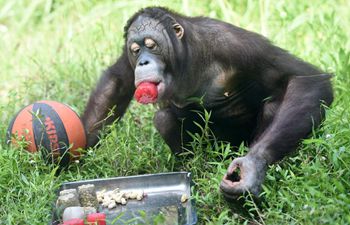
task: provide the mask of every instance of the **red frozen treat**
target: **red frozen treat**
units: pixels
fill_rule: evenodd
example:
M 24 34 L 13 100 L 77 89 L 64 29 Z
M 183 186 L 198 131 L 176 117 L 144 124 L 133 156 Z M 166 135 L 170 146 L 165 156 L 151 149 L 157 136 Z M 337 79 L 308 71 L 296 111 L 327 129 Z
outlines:
M 78 219 L 79 218 L 75 219 L 71 219 L 63 222 L 62 225 L 84 225 L 84 220 L 82 219 Z
M 138 103 L 145 104 L 152 103 L 156 102 L 158 94 L 157 85 L 154 83 L 148 82 L 144 82 L 140 84 L 139 85 L 136 90 L 134 96 Z
M 87 224 L 93 224 L 102 225 L 106 225 L 106 215 L 103 213 L 92 213 L 87 216 Z

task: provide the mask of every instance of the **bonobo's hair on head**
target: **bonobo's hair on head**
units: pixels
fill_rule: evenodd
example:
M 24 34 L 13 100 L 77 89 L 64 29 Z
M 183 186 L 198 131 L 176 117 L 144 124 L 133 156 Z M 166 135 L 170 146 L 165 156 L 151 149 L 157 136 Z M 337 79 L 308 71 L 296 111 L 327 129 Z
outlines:
M 180 23 L 186 30 L 185 26 L 187 26 L 183 23 L 183 18 L 189 19 L 189 18 L 181 15 L 166 8 L 162 7 L 149 7 L 140 10 L 133 15 L 127 22 L 126 26 L 124 28 L 124 38 L 127 43 L 127 38 L 128 30 L 134 21 L 141 15 L 156 20 L 163 25 L 167 32 L 170 38 L 173 55 L 173 60 L 167 63 L 172 69 L 174 74 L 178 74 L 180 75 L 185 73 L 186 67 L 188 70 L 188 50 L 187 48 L 188 44 L 185 40 L 183 43 L 184 48 L 183 48 L 182 52 L 179 50 L 177 37 L 173 31 L 173 27 L 174 23 Z
M 126 26 L 124 28 L 124 39 L 126 39 L 128 30 L 131 25 L 135 20 L 138 16 L 142 15 L 147 16 L 156 20 L 159 20 L 163 24 L 165 28 L 172 28 L 170 23 L 168 23 L 174 19 L 175 17 L 175 19 L 180 15 L 164 7 L 147 7 L 149 8 L 144 8 L 135 13 L 127 22 Z

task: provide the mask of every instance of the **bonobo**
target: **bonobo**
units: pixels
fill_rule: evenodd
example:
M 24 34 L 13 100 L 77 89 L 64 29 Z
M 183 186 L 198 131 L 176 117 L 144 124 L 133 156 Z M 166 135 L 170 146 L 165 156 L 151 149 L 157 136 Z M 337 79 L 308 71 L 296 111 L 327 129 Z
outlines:
M 260 192 L 268 165 L 279 160 L 296 149 L 301 139 L 306 137 L 322 120 L 324 116 L 322 105 L 330 105 L 333 99 L 330 75 L 311 65 L 293 56 L 286 51 L 273 45 L 266 39 L 260 35 L 221 21 L 204 17 L 186 17 L 161 7 L 149 7 L 141 10 L 129 19 L 125 27 L 125 43 L 121 57 L 105 71 L 96 88 L 92 93 L 83 116 L 83 121 L 88 134 L 88 146 L 94 146 L 98 140 L 98 134 L 102 127 L 121 117 L 128 106 L 137 87 L 146 82 L 156 85 L 157 96 L 155 100 L 160 109 L 155 113 L 154 120 L 155 127 L 174 153 L 180 153 L 191 139 L 187 132 L 196 133 L 198 128 L 194 123 L 201 123 L 202 119 L 195 111 L 203 108 L 211 112 L 210 127 L 217 139 L 229 142 L 233 145 L 238 145 L 242 142 L 246 143 L 250 149 L 246 156 L 234 159 L 222 180 L 220 188 L 225 197 L 231 198 L 248 191 L 256 195 Z M 116 108 L 113 116 L 107 116 L 112 108 Z M 237 180 L 233 178 L 237 171 L 241 171 Z M 200 103 L 192 100 L 196 98 L 202 99 Z

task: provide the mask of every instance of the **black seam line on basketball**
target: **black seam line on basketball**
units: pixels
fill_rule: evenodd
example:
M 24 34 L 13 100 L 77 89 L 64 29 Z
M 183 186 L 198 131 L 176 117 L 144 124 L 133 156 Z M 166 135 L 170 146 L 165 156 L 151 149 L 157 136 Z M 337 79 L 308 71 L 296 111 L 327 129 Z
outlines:
M 56 129 L 56 136 L 59 148 L 60 157 L 61 157 L 60 161 L 60 165 L 64 166 L 69 164 L 70 158 L 69 152 L 67 152 L 68 146 L 63 143 L 69 143 L 68 137 L 66 133 L 64 125 L 62 121 L 57 113 L 50 105 L 43 103 L 35 103 L 33 106 L 33 117 L 32 115 L 33 123 L 33 130 L 35 142 L 36 146 L 42 146 L 47 150 L 49 154 L 52 154 L 51 149 L 51 142 L 46 130 L 45 121 L 48 118 L 50 118 L 54 125 Z M 50 155 L 45 155 L 46 159 L 51 159 Z M 39 109 L 39 113 L 37 113 Z
M 83 128 L 84 133 L 86 142 L 84 146 L 81 147 L 84 149 L 85 149 L 87 145 L 87 137 L 88 139 L 87 135 L 87 131 L 84 125 L 82 120 L 77 112 L 74 110 L 68 105 L 64 103 L 61 103 L 64 105 L 71 110 L 72 110 L 72 112 L 76 115 L 80 122 Z

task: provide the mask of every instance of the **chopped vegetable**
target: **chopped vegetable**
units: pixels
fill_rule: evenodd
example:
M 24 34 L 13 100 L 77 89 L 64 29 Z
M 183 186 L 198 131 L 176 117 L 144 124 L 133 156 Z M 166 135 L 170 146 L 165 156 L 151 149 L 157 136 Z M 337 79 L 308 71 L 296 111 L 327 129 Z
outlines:
M 80 206 L 80 204 L 78 196 L 72 193 L 66 193 L 66 194 L 59 196 L 56 203 L 56 207 L 58 211 L 61 214 L 64 210 L 65 208 L 73 206 Z
M 63 222 L 62 225 L 84 225 L 84 220 L 82 219 L 77 218 L 75 219 L 68 220 Z
M 185 194 L 184 193 L 181 197 L 181 202 L 184 203 L 188 200 L 188 196 Z
M 155 83 L 147 82 L 142 82 L 137 88 L 134 95 L 134 96 L 138 103 L 145 104 L 152 103 L 156 102 L 158 95 L 157 85 Z
M 68 194 L 73 194 L 77 196 L 78 196 L 77 190 L 75 189 L 67 189 L 60 191 L 59 195 L 62 196 Z
M 78 218 L 85 219 L 88 214 L 94 213 L 98 212 L 96 210 L 96 208 L 92 207 L 67 207 L 64 211 L 62 216 L 62 220 L 65 221 L 72 219 L 76 219 Z
M 135 199 L 139 201 L 141 201 L 144 197 L 144 192 L 141 190 L 137 191 L 133 191 L 125 192 L 127 191 L 122 191 L 121 192 L 119 188 L 114 189 L 116 190 L 106 191 L 107 190 L 97 191 L 96 194 L 99 203 L 101 203 L 102 207 L 105 207 L 111 209 L 115 208 L 118 205 L 115 203 L 123 204 L 121 205 L 126 205 L 128 200 Z
M 87 224 L 93 224 L 102 225 L 106 225 L 106 215 L 103 213 L 92 213 L 87 216 Z
M 84 214 L 84 208 L 82 207 L 67 207 L 64 211 L 62 217 L 63 222 L 72 220 L 73 219 L 84 219 L 85 215 Z
M 95 209 L 98 205 L 97 196 L 96 197 L 95 186 L 92 184 L 85 184 L 87 185 L 82 185 L 78 187 L 79 198 L 81 205 L 81 206 L 86 207 L 95 207 Z

